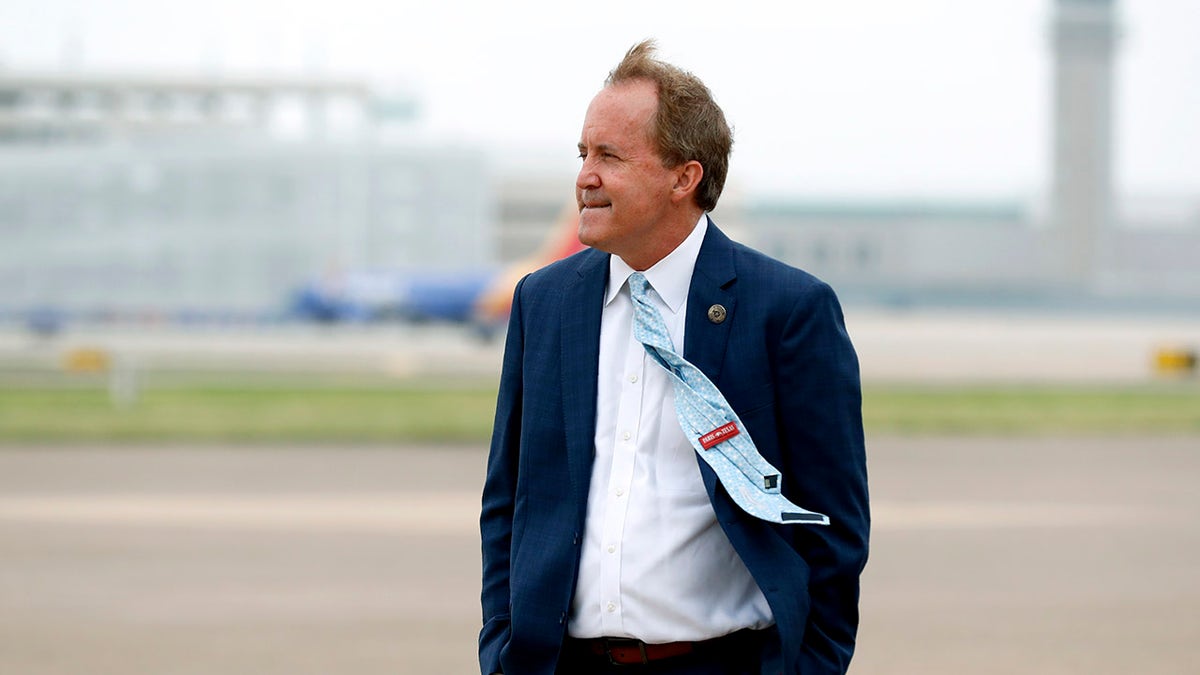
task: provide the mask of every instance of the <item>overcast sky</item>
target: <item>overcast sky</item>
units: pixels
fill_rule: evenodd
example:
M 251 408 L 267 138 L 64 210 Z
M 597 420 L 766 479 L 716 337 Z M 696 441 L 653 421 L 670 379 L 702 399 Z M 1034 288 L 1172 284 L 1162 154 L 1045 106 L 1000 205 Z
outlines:
M 123 70 L 239 74 L 316 72 L 362 77 L 380 86 L 404 87 L 420 99 L 423 129 L 430 137 L 480 145 L 506 163 L 546 161 L 571 170 L 584 110 L 606 74 L 631 44 L 645 37 L 658 38 L 661 55 L 705 79 L 736 129 L 731 184 L 749 193 L 797 193 L 812 197 L 867 195 L 882 197 L 1028 198 L 1044 192 L 1048 175 L 1051 0 L 823 0 L 666 3 L 647 0 L 605 2 L 450 0 L 399 1 L 217 0 L 184 4 L 157 0 L 4 0 L 0 5 L 0 64 L 11 69 Z M 1117 72 L 1117 179 L 1124 192 L 1200 195 L 1200 3 L 1195 0 L 1117 0 L 1123 26 Z

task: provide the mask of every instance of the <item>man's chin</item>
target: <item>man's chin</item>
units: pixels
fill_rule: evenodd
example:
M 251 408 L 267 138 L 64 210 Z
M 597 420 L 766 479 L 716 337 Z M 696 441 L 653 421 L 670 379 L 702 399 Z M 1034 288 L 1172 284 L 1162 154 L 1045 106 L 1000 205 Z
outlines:
M 608 209 L 586 208 L 581 213 L 578 228 L 578 238 L 584 245 L 595 248 L 601 248 L 605 233 L 608 229 L 606 219 Z
M 587 247 L 606 253 L 616 253 L 612 248 L 610 240 L 598 237 L 587 237 L 581 236 L 579 239 L 581 244 Z
M 579 242 L 587 247 L 601 249 L 602 243 L 602 239 L 595 236 L 585 228 L 580 228 L 578 235 Z

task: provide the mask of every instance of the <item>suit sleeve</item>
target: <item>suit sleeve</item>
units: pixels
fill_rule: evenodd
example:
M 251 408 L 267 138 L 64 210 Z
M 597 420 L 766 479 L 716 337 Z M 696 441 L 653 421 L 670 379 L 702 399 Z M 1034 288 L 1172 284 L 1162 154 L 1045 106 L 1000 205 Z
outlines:
M 858 620 L 859 579 L 866 562 L 870 526 L 860 378 L 857 358 L 845 328 L 842 311 L 834 292 L 822 282 L 809 287 L 795 305 L 782 333 L 779 364 L 782 439 L 792 492 L 803 506 L 830 516 L 828 527 L 791 527 L 794 546 L 810 566 L 810 614 L 803 641 L 800 671 L 804 673 L 845 673 L 854 649 Z
M 510 558 L 522 414 L 523 326 L 520 297 L 525 278 L 516 285 L 508 327 L 493 430 L 483 488 L 480 523 L 482 556 L 482 583 L 481 600 L 483 625 L 479 638 L 479 654 L 481 674 L 500 673 L 500 655 L 510 638 Z

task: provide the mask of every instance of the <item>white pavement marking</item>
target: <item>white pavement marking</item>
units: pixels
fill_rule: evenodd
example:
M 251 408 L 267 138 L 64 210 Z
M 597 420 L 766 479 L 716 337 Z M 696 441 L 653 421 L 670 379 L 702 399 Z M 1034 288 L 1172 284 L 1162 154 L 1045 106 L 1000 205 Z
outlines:
M 1009 528 L 1063 528 L 1135 523 L 1152 520 L 1161 521 L 1167 520 L 1168 514 L 1142 507 L 1134 508 L 1108 504 L 1077 504 L 1024 502 L 1018 503 L 989 502 L 885 502 L 872 504 L 872 522 L 875 530 L 980 529 Z
M 164 494 L 63 496 L 53 495 L 0 497 L 0 521 L 131 526 L 174 526 L 256 530 L 381 531 L 428 535 L 465 535 L 477 533 L 480 501 L 478 492 L 444 492 L 361 495 L 332 494 L 248 496 L 217 494 L 170 495 Z M 871 506 L 875 531 L 1020 528 L 1065 528 L 1170 521 L 1170 512 L 1105 504 L 1021 503 L 954 501 L 899 502 L 878 500 Z
M 478 492 L 439 492 L 423 494 L 339 495 L 328 494 L 306 495 L 239 496 L 217 494 L 189 495 L 120 495 L 0 497 L 0 521 L 25 521 L 119 525 L 194 526 L 227 529 L 397 531 L 418 534 L 461 534 L 477 531 L 480 501 Z

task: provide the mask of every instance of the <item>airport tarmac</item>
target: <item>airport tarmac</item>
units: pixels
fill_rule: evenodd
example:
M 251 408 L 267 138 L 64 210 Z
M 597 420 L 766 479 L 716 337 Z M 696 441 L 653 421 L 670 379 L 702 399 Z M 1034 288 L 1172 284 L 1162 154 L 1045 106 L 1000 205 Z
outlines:
M 88 447 L 0 447 L 0 673 L 21 675 L 464 674 L 477 672 L 474 648 L 479 622 L 479 550 L 476 521 L 485 452 L 483 447 Z M 1176 674 L 1195 671 L 1200 655 L 1200 437 L 1095 439 L 873 438 L 869 442 L 874 521 L 872 556 L 863 580 L 862 623 L 852 674 Z

